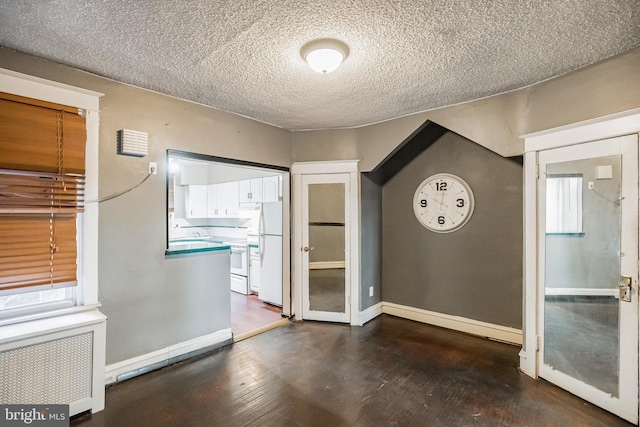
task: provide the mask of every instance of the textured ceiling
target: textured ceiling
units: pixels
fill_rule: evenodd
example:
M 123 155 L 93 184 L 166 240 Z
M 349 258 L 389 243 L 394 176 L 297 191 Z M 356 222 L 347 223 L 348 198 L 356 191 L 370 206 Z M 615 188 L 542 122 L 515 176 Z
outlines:
M 355 127 L 524 87 L 624 52 L 640 45 L 640 0 L 428 0 L 424 1 L 378 0 L 307 1 L 301 0 L 147 0 L 2 0 L 0 7 L 0 45 L 56 61 L 112 79 L 189 100 L 292 130 Z M 351 53 L 341 67 L 332 74 L 322 75 L 311 71 L 299 55 L 300 47 L 312 39 L 332 37 L 347 42 Z

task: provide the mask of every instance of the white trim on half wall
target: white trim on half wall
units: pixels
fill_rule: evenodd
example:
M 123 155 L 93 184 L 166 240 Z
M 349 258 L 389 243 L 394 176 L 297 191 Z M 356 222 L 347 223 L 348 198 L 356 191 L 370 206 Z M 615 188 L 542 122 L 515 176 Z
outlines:
M 105 379 L 105 383 L 109 384 L 134 377 L 168 365 L 195 355 L 194 352 L 204 352 L 216 346 L 221 346 L 232 342 L 233 336 L 230 328 L 217 331 L 211 334 L 189 340 L 148 353 L 112 364 L 106 366 Z

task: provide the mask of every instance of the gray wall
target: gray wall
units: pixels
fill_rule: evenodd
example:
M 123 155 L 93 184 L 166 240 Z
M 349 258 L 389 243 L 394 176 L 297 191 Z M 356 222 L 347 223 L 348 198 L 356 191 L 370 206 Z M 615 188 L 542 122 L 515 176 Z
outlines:
M 522 312 L 522 168 L 520 164 L 504 158 L 453 133 L 447 133 L 412 161 L 394 177 L 385 184 L 382 191 L 382 301 L 468 318 L 515 328 L 521 328 Z M 475 196 L 475 210 L 469 222 L 462 228 L 452 233 L 434 233 L 423 227 L 415 218 L 412 205 L 415 190 L 422 181 L 433 174 L 444 172 L 456 174 L 469 184 Z
M 99 218 L 99 299 L 102 304 L 101 311 L 108 316 L 106 362 L 111 364 L 222 330 L 230 327 L 229 275 L 228 255 L 197 256 L 174 259 L 165 257 L 166 221 L 165 157 L 167 148 L 288 167 L 292 162 L 290 132 L 217 110 L 125 85 L 31 56 L 0 48 L 0 67 L 106 94 L 100 100 L 99 169 L 99 193 L 102 197 L 135 185 L 147 175 L 149 161 L 158 162 L 158 173 L 137 189 L 118 198 L 101 204 Z M 116 155 L 116 131 L 123 128 L 149 132 L 149 155 L 143 158 Z
M 437 109 L 355 129 L 297 132 L 292 133 L 293 157 L 297 161 L 360 159 L 359 166 L 362 172 L 370 171 L 375 167 L 426 120 L 431 120 L 446 127 L 503 156 L 520 155 L 524 150 L 521 135 L 640 107 L 640 47 L 617 57 L 520 90 L 458 105 Z M 506 258 L 491 257 L 486 265 L 474 265 L 479 273 L 487 271 L 490 277 L 495 274 L 498 265 L 510 271 L 508 289 L 495 289 L 497 285 L 487 284 L 487 289 L 471 284 L 468 292 L 459 289 L 448 290 L 449 282 L 430 282 L 429 289 L 414 294 L 415 283 L 406 283 L 401 280 L 383 280 L 383 301 L 390 301 L 388 295 L 400 301 L 421 301 L 409 304 L 444 313 L 459 313 L 478 320 L 496 319 L 496 323 L 520 327 L 522 304 L 520 283 L 514 284 L 522 274 L 521 237 L 522 206 L 507 202 L 514 207 L 511 212 L 499 211 L 499 219 L 508 215 L 510 226 L 514 227 L 508 235 L 499 231 L 499 224 L 489 228 L 485 235 L 465 244 L 447 246 L 447 255 L 469 259 L 469 253 L 491 254 L 502 251 L 491 242 L 506 240 L 507 247 L 515 249 L 513 253 L 506 252 Z M 379 270 L 372 269 L 376 248 L 363 242 L 368 237 L 363 233 L 361 297 L 363 309 L 378 301 L 368 299 L 368 274 L 374 275 Z M 412 245 L 418 251 L 409 251 L 408 256 L 415 258 L 406 271 L 398 277 L 419 277 L 422 273 L 426 279 L 436 272 L 426 270 L 419 257 L 422 241 Z M 498 170 L 504 166 L 512 172 L 513 162 L 496 157 L 490 162 L 496 166 L 494 170 L 481 163 L 473 166 L 478 168 L 473 175 L 500 176 L 505 172 Z M 399 269 L 395 268 L 396 261 L 389 261 L 389 233 L 385 232 L 382 244 L 385 248 L 383 269 L 387 278 Z M 509 186 L 510 197 L 522 198 L 522 187 L 515 187 L 522 183 L 521 168 L 517 167 L 517 176 Z M 438 164 L 439 159 L 431 159 L 430 170 L 437 171 L 448 167 L 453 159 L 443 155 L 442 164 Z M 385 197 L 383 220 L 386 232 L 389 228 L 387 211 L 392 208 Z M 369 214 L 365 209 L 365 184 L 363 179 L 363 230 Z M 478 221 L 477 211 L 471 222 L 456 234 L 470 231 L 465 229 Z M 505 315 L 497 315 L 491 312 L 502 313 L 497 307 L 504 307 Z M 477 282 L 474 275 L 470 273 L 473 284 Z M 407 234 L 411 239 L 416 240 L 418 236 Z M 483 234 L 484 230 L 475 230 L 475 234 Z M 503 306 L 498 306 L 494 300 L 502 302 Z M 423 240 L 425 231 L 419 230 Z M 483 302 L 475 308 L 475 301 Z M 418 183 L 412 183 L 414 191 Z
M 102 310 L 109 318 L 107 332 L 107 364 L 120 361 L 230 327 L 228 268 L 219 262 L 217 273 L 197 273 L 201 267 L 201 258 L 184 258 L 182 273 L 190 273 L 193 280 L 180 281 L 185 275 L 176 275 L 176 263 L 164 257 L 166 229 L 165 155 L 167 148 L 289 166 L 290 162 L 288 132 L 200 106 L 123 85 L 99 89 L 106 94 L 101 100 L 100 131 L 100 196 L 110 194 L 138 182 L 145 175 L 148 161 L 158 161 L 159 173 L 137 190 L 117 199 L 101 204 L 99 234 L 99 285 Z M 150 152 L 146 158 L 140 159 L 116 155 L 116 130 L 125 128 L 149 132 Z M 198 309 L 182 302 L 185 298 L 201 301 Z M 216 288 L 215 295 L 201 294 L 199 290 L 211 291 Z M 181 292 L 174 291 L 177 285 Z
M 361 272 L 360 309 L 364 310 L 382 301 L 382 187 L 376 184 L 365 175 L 361 173 L 361 234 L 360 238 L 361 250 Z M 372 285 L 374 289 L 373 297 L 369 297 L 369 289 Z

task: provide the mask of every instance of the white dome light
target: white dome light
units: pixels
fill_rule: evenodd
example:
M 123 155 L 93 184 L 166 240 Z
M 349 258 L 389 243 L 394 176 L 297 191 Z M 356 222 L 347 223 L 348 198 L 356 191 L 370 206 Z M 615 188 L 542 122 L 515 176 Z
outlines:
M 325 74 L 333 71 L 338 68 L 342 61 L 348 56 L 349 50 L 346 44 L 334 39 L 320 39 L 309 42 L 301 48 L 301 55 L 314 71 Z

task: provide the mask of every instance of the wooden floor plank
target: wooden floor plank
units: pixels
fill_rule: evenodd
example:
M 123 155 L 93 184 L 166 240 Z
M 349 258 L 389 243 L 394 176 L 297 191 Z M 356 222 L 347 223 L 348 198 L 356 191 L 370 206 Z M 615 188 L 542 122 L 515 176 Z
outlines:
M 383 315 L 360 327 L 317 322 L 295 322 L 187 361 L 127 381 L 107 389 L 105 410 L 96 414 L 86 414 L 72 420 L 71 426 L 386 426 L 627 426 L 626 422 L 542 380 L 534 380 L 518 371 L 518 347 L 389 316 Z

